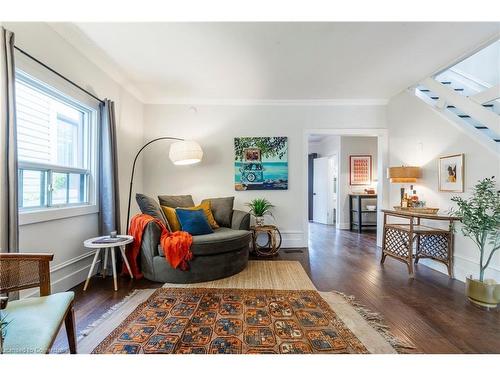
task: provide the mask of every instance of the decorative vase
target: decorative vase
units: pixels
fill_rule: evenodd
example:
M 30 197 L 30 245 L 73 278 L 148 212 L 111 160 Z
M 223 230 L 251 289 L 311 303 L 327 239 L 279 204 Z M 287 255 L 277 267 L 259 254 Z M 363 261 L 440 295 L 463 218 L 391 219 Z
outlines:
M 259 226 L 263 226 L 264 224 L 264 216 L 256 216 L 255 219 L 256 225 Z
M 495 308 L 500 302 L 500 284 L 495 283 L 493 280 L 486 280 L 486 282 L 482 282 L 478 280 L 472 278 L 472 276 L 466 277 L 466 294 L 469 300 L 474 304 L 482 307 L 491 308 Z

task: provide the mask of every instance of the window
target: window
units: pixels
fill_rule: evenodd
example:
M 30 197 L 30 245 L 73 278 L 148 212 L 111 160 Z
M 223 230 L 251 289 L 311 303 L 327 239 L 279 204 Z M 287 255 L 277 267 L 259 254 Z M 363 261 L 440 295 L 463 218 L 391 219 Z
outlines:
M 16 100 L 17 124 L 19 208 L 21 212 L 76 206 L 94 204 L 95 184 L 94 168 L 96 153 L 95 133 L 97 116 L 97 110 L 89 107 L 21 71 L 16 71 Z

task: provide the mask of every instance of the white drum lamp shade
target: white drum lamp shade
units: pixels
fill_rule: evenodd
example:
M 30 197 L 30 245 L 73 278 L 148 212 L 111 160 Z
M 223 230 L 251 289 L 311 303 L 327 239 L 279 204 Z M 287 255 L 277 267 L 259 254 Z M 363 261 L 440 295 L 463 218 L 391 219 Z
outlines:
M 193 141 L 179 141 L 174 143 L 170 145 L 169 157 L 175 165 L 186 165 L 193 164 L 197 163 L 201 161 L 203 156 L 203 152 L 200 146 L 197 142 Z

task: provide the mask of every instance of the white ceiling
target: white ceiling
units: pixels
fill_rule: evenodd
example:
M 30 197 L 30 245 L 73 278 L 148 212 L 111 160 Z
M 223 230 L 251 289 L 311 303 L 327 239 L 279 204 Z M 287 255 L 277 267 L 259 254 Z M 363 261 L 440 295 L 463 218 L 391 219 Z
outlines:
M 499 23 L 336 23 L 98 23 L 52 24 L 55 30 L 106 70 L 119 70 L 126 81 L 126 85 L 134 88 L 145 102 L 154 103 L 238 100 L 262 101 L 271 100 L 330 100 L 387 99 L 473 50 L 499 32 Z

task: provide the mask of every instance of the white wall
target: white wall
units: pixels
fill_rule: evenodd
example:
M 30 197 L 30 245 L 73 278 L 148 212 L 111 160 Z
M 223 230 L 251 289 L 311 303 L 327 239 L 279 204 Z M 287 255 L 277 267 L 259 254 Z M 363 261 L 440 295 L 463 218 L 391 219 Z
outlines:
M 378 143 L 376 137 L 350 136 L 342 136 L 340 139 L 339 176 L 339 194 L 338 192 L 339 207 L 337 221 L 337 226 L 342 229 L 349 229 L 349 194 L 355 192 L 364 192 L 364 189 L 369 187 L 376 188 L 376 182 L 369 186 L 350 186 L 349 164 L 350 162 L 349 157 L 352 155 L 372 155 L 372 181 L 378 181 Z
M 319 157 L 326 157 L 334 155 L 339 153 L 340 147 L 340 136 L 330 135 L 331 136 L 326 136 L 319 141 L 315 142 L 309 142 L 308 145 L 309 149 L 309 153 L 317 153 Z
M 61 73 L 102 98 L 108 98 L 115 101 L 116 107 L 118 142 L 118 157 L 119 163 L 122 228 L 125 224 L 126 212 L 126 198 L 128 190 L 128 182 L 134 150 L 138 149 L 143 140 L 142 122 L 143 112 L 143 105 L 63 39 L 49 27 L 42 23 L 4 23 L 4 27 L 14 32 L 17 45 Z M 20 226 L 20 251 L 53 252 L 56 256 L 51 264 L 53 291 L 66 290 L 85 280 L 93 254 L 84 249 L 82 243 L 87 238 L 98 235 L 98 214 L 92 214 Z M 141 167 L 136 177 L 136 191 L 142 191 Z
M 256 196 L 265 196 L 276 206 L 275 215 L 276 221 L 284 233 L 285 242 L 284 246 L 306 246 L 307 234 L 307 195 L 306 191 L 307 177 L 307 129 L 348 128 L 385 128 L 385 106 L 330 106 L 308 105 L 209 105 L 197 107 L 197 112 L 184 105 L 145 105 L 145 140 L 164 135 L 190 138 L 198 141 L 204 150 L 205 156 L 200 165 L 174 167 L 168 158 L 168 144 L 155 144 L 145 153 L 144 162 L 148 167 L 144 172 L 144 189 L 146 194 L 156 197 L 159 193 L 170 194 L 192 194 L 196 203 L 205 197 L 235 196 L 235 208 L 245 208 L 244 204 Z M 289 148 L 289 189 L 285 191 L 252 191 L 238 192 L 234 191 L 234 159 L 233 138 L 241 136 L 288 136 Z
M 477 181 L 485 177 L 494 176 L 500 177 L 500 162 L 499 155 L 490 151 L 460 130 L 456 125 L 419 99 L 407 92 L 403 92 L 391 100 L 388 105 L 388 117 L 390 166 L 405 165 L 417 165 L 423 167 L 423 177 L 416 186 L 419 197 L 427 202 L 429 207 L 439 207 L 443 213 L 453 206 L 450 198 L 455 195 L 468 196 L 470 190 Z M 458 153 L 465 153 L 465 194 L 438 192 L 438 157 Z M 467 275 L 472 274 L 478 277 L 478 251 L 472 241 L 466 238 L 458 231 L 455 237 L 455 277 L 463 281 Z M 486 275 L 500 281 L 500 254 L 496 254 Z M 390 195 L 391 205 L 399 203 L 399 184 L 393 184 L 390 189 Z M 422 260 L 422 263 L 446 273 L 445 267 L 435 262 Z

